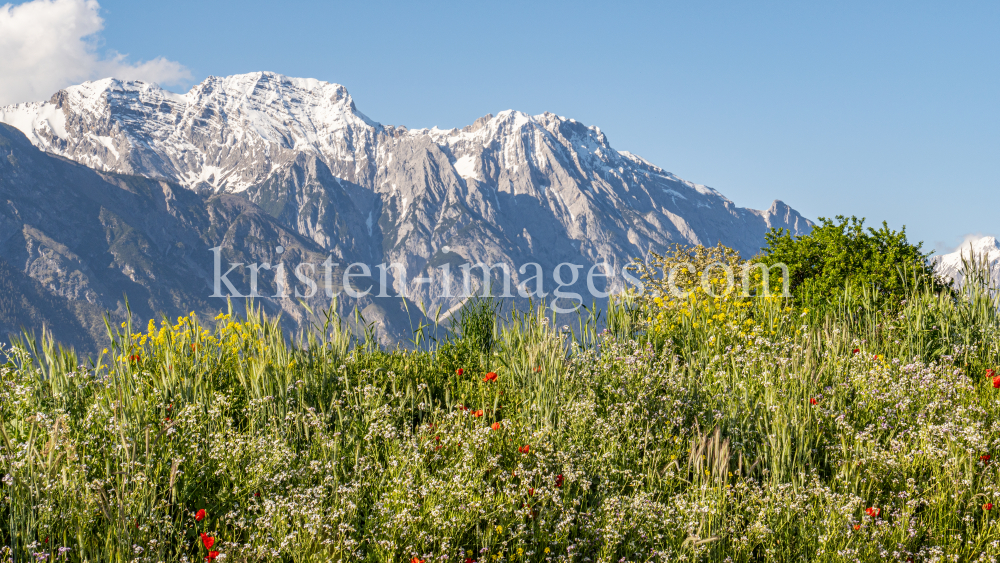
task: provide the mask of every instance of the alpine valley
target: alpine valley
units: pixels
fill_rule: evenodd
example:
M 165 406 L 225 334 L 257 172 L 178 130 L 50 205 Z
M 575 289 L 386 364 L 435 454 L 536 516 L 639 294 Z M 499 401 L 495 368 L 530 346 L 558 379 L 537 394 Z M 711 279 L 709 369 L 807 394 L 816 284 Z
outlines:
M 261 72 L 220 78 L 210 77 L 183 95 L 147 83 L 106 79 L 62 89 L 48 101 L 0 107 L 0 255 L 0 333 L 49 327 L 58 339 L 86 351 L 98 350 L 105 338 L 104 311 L 120 321 L 128 307 L 142 320 L 195 313 L 209 318 L 227 307 L 225 298 L 214 297 L 215 247 L 221 247 L 223 273 L 233 264 L 290 265 L 260 272 L 260 305 L 292 327 L 317 320 L 313 313 L 329 306 L 331 298 L 323 288 L 323 263 L 333 264 L 334 293 L 339 291 L 344 267 L 357 261 L 371 266 L 370 280 L 354 279 L 355 287 L 377 286 L 370 295 L 353 299 L 341 293 L 337 302 L 344 311 L 357 305 L 386 343 L 406 341 L 427 313 L 452 311 L 462 298 L 461 264 L 507 264 L 513 287 L 525 277 L 518 267 L 534 261 L 549 277 L 559 263 L 582 264 L 577 287 L 595 263 L 619 273 L 631 260 L 676 243 L 714 245 L 720 241 L 749 257 L 758 251 L 769 228 L 782 227 L 803 235 L 812 224 L 779 200 L 763 211 L 741 208 L 712 188 L 685 181 L 630 153 L 613 149 L 600 129 L 549 113 L 532 116 L 512 110 L 484 116 L 463 129 L 413 129 L 380 124 L 360 113 L 342 85 Z M 310 297 L 295 298 L 294 289 L 309 294 L 292 267 L 310 262 L 321 289 Z M 249 293 L 252 269 L 242 266 L 227 276 L 243 295 Z M 379 264 L 402 264 L 385 270 L 391 297 L 378 297 Z M 493 269 L 488 284 L 499 292 L 503 289 L 502 269 Z M 442 267 L 449 265 L 454 279 L 447 292 Z M 621 275 L 609 280 L 610 291 L 624 287 Z M 283 286 L 290 297 L 271 297 Z

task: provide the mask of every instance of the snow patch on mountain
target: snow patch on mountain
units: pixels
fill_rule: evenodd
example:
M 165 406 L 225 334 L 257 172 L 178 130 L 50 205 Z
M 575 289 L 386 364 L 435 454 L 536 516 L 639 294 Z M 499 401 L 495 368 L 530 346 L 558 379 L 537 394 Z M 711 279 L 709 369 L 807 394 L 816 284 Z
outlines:
M 44 136 L 54 136 L 61 139 L 65 139 L 69 136 L 66 130 L 66 123 L 65 114 L 53 105 L 39 102 L 34 102 L 8 106 L 0 107 L 0 121 L 12 125 L 26 134 L 33 144 L 38 145 L 44 137 L 39 136 L 39 132 L 47 135 Z
M 454 167 L 457 173 L 463 178 L 477 180 L 477 181 L 482 179 L 476 169 L 476 159 L 472 154 L 462 156 L 454 163 Z
M 952 252 L 935 258 L 935 271 L 946 279 L 954 281 L 956 286 L 961 286 L 965 276 L 965 264 L 973 260 L 980 263 L 985 263 L 994 284 L 1000 283 L 1000 242 L 994 236 L 985 236 L 964 243 Z

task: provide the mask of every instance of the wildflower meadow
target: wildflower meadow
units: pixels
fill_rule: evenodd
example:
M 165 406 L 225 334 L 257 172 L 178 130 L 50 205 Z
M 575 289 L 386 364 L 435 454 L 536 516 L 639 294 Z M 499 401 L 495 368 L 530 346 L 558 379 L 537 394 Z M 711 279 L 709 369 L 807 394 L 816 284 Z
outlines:
M 9 349 L 0 374 L 1 551 L 4 561 L 361 561 L 406 563 L 761 561 L 994 561 L 1000 554 L 1000 355 L 1000 314 L 986 278 L 956 290 L 901 271 L 899 300 L 881 299 L 877 287 L 847 285 L 821 306 L 760 291 L 714 295 L 696 287 L 681 299 L 657 290 L 670 261 L 687 255 L 701 267 L 710 258 L 740 262 L 730 251 L 684 248 L 639 267 L 647 291 L 619 295 L 602 311 L 583 312 L 575 326 L 559 325 L 540 306 L 518 311 L 490 298 L 470 300 L 438 341 L 416 334 L 413 349 L 383 349 L 372 335 L 328 313 L 309 334 L 291 336 L 258 310 L 240 318 L 228 312 L 207 323 L 194 315 L 137 326 L 109 323 L 109 347 L 97 358 L 80 358 L 48 339 L 24 339 Z

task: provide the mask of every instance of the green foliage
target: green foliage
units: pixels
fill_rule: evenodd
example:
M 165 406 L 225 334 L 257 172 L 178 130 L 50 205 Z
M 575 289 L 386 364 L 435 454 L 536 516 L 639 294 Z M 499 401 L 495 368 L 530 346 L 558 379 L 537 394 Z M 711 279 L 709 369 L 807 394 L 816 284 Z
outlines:
M 914 281 L 933 280 L 934 274 L 927 255 L 922 252 L 920 243 L 914 245 L 907 241 L 905 230 L 892 231 L 884 221 L 880 229 L 864 228 L 864 219 L 836 217 L 836 221 L 825 218 L 807 235 L 793 236 L 786 229 L 775 229 L 766 235 L 767 245 L 758 260 L 769 265 L 784 263 L 790 268 L 791 292 L 799 305 L 823 308 L 831 304 L 848 287 L 858 290 L 864 287 L 874 290 L 878 299 L 888 304 L 897 304 L 905 296 L 907 284 L 912 286 Z

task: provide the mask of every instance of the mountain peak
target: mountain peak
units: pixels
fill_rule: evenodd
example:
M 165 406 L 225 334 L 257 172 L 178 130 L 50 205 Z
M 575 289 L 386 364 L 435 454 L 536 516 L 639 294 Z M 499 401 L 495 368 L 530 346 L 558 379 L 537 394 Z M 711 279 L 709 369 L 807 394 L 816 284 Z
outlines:
M 941 256 L 942 260 L 945 257 L 955 257 L 956 260 L 960 256 L 968 256 L 970 251 L 976 255 L 991 254 L 995 253 L 1000 254 L 1000 242 L 993 236 L 983 236 L 973 239 L 967 239 L 952 252 Z
M 190 90 L 184 97 L 189 104 L 197 105 L 205 101 L 223 105 L 230 108 L 247 105 L 251 111 L 276 111 L 307 108 L 322 121 L 340 120 L 358 118 L 368 126 L 375 127 L 379 125 L 357 110 L 353 100 L 344 85 L 311 78 L 295 78 L 272 72 L 261 71 L 223 77 L 210 76 Z
M 206 185 L 215 190 L 238 192 L 266 178 L 272 170 L 301 153 L 338 156 L 354 164 L 354 155 L 343 154 L 344 143 L 365 153 L 380 125 L 359 112 L 345 86 L 315 79 L 289 77 L 271 72 L 256 72 L 222 77 L 210 76 L 183 94 L 167 91 L 152 83 L 105 78 L 69 87 L 57 92 L 50 101 L 0 107 L 0 120 L 21 129 L 37 147 L 101 170 L 168 178 L 192 188 Z M 344 171 L 347 178 L 353 178 L 360 170 Z
M 231 95 L 237 95 L 242 94 L 248 98 L 274 92 L 285 92 L 306 93 L 313 96 L 327 97 L 333 104 L 350 97 L 346 88 L 342 85 L 316 79 L 291 77 L 277 73 L 265 71 L 254 72 L 220 77 L 211 75 L 190 90 L 189 95 L 210 89 L 222 90 Z
M 964 266 L 971 256 L 978 261 L 985 260 L 989 266 L 993 280 L 1000 280 L 1000 242 L 993 236 L 984 236 L 973 240 L 967 240 L 952 252 L 935 258 L 935 269 L 944 278 L 953 280 L 960 286 L 964 276 Z
M 987 251 L 1000 250 L 1000 243 L 994 236 L 985 236 L 971 243 L 973 249 L 979 251 Z

